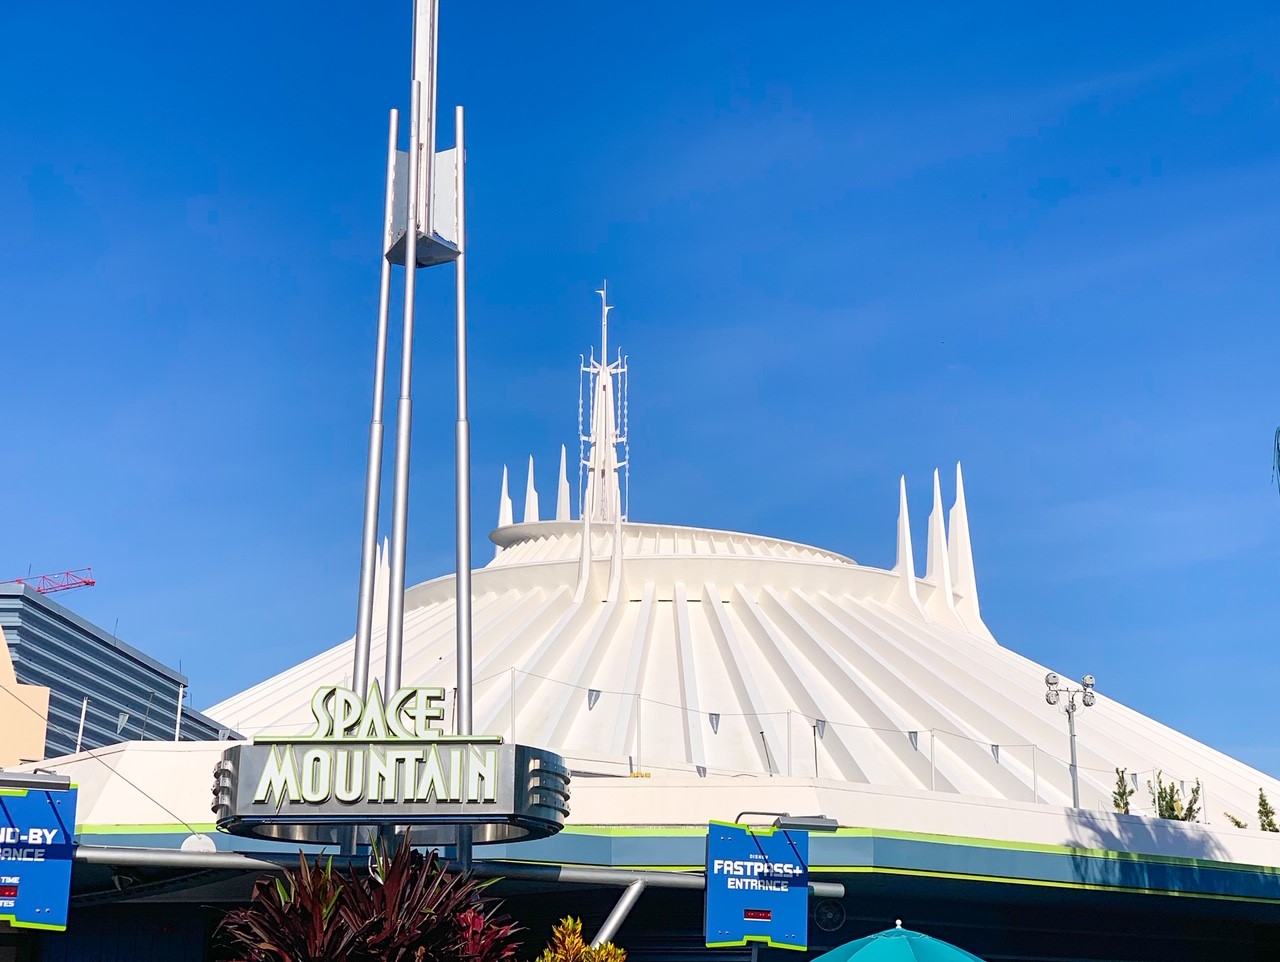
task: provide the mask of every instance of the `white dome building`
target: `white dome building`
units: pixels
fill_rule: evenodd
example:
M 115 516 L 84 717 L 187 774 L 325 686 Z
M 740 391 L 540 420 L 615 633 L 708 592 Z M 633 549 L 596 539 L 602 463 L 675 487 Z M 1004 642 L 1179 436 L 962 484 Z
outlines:
M 903 479 L 897 527 L 897 564 L 890 570 L 869 567 L 826 549 L 753 534 L 633 522 L 626 517 L 625 360 L 592 361 L 584 369 L 592 402 L 582 460 L 586 492 L 575 520 L 563 447 L 553 520 L 542 520 L 530 458 L 522 522 L 515 523 L 504 468 L 493 561 L 473 574 L 475 730 L 556 751 L 581 775 L 797 778 L 1060 806 L 1072 804 L 1066 718 L 1044 700 L 1046 668 L 998 645 L 981 617 L 962 472 L 956 465 L 954 501 L 945 522 L 939 475 L 935 471 L 924 576 L 917 576 Z M 1129 774 L 1133 812 L 1151 811 L 1146 783 L 1159 771 L 1187 797 L 1197 779 L 1211 804 L 1202 804 L 1203 819 L 1253 812 L 1260 786 L 1280 797 L 1280 782 L 1098 694 L 1095 705 L 1077 715 L 1081 808 L 1111 811 L 1117 768 Z M 304 734 L 313 723 L 308 700 L 318 686 L 350 677 L 354 642 L 349 640 L 208 709 L 208 713 L 242 734 Z M 410 588 L 405 599 L 403 683 L 440 686 L 452 701 L 455 679 L 455 582 L 449 575 Z M 382 665 L 386 617 L 376 617 L 371 664 Z M 375 611 L 385 614 L 389 571 L 380 558 Z M 601 335 L 607 352 L 607 309 Z

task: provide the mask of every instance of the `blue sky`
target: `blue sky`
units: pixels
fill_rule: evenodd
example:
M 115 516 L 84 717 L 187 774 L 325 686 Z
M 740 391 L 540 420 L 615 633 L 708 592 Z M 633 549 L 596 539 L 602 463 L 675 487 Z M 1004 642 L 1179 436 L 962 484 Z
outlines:
M 1280 418 L 1276 368 L 1280 193 L 1280 19 L 1269 4 L 1034 7 L 879 4 L 483 5 L 443 0 L 441 106 L 467 105 L 476 541 L 495 521 L 501 465 L 512 464 L 519 505 L 525 457 L 537 457 L 544 504 L 550 500 L 559 448 L 576 432 L 576 359 L 595 336 L 598 280 L 610 278 L 618 337 L 632 359 L 633 518 L 763 532 L 822 545 L 877 565 L 892 564 L 898 475 L 908 475 L 920 559 L 932 468 L 964 460 L 984 616 L 1002 643 L 1072 676 L 1093 671 L 1105 693 L 1279 775 L 1272 690 L 1280 656 L 1280 498 L 1269 482 L 1269 443 Z M 13 5 L 0 28 L 0 301 L 7 456 L 0 491 L 7 508 L 0 577 L 92 564 L 100 585 L 60 600 L 192 677 L 195 704 L 206 705 L 349 635 L 354 612 L 387 110 L 408 100 L 409 4 L 263 4 L 239 10 L 141 2 L 118 7 L 78 3 Z M 409 580 L 452 570 L 452 273 L 441 268 L 421 276 Z

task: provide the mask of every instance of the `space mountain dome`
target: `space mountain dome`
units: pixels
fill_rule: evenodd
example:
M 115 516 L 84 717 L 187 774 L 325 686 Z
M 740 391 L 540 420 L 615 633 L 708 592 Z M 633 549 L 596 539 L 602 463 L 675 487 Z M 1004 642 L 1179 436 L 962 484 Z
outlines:
M 608 360 L 608 306 L 602 307 L 600 360 L 592 353 L 580 372 L 590 405 L 581 435 L 576 518 L 563 447 L 552 517 L 544 519 L 530 458 L 522 521 L 515 523 L 506 468 L 502 476 L 494 559 L 473 574 L 474 730 L 557 751 L 578 775 L 723 778 L 780 777 L 1066 806 L 1072 801 L 1066 718 L 1044 699 L 1047 668 L 999 645 L 982 620 L 962 474 L 957 464 L 949 513 L 936 470 L 923 578 L 913 558 L 905 479 L 900 486 L 896 565 L 889 570 L 865 566 L 835 551 L 755 534 L 630 521 L 627 513 L 626 359 Z M 1094 705 L 1078 715 L 1081 807 L 1109 810 L 1118 768 L 1132 781 L 1134 814 L 1151 812 L 1146 783 L 1158 772 L 1187 792 L 1198 779 L 1204 788 L 1202 819 L 1253 812 L 1260 786 L 1280 794 L 1280 782 L 1099 694 Z M 349 640 L 208 709 L 209 714 L 240 733 L 307 734 L 313 726 L 309 700 L 318 686 L 350 680 L 354 641 Z M 455 697 L 455 583 L 452 574 L 411 587 L 405 602 L 403 682 L 445 688 L 450 709 Z M 385 558 L 379 558 L 372 664 L 382 663 L 389 578 Z

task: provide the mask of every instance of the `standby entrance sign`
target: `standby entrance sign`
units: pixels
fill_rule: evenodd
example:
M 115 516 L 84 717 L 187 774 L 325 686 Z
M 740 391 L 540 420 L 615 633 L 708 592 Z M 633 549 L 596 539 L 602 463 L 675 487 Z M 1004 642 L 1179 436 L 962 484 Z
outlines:
M 0 920 L 16 928 L 62 930 L 66 928 L 74 844 L 77 791 L 66 779 L 49 779 L 59 787 L 49 788 L 31 787 L 40 781 L 39 776 L 23 776 L 25 786 L 17 787 L 18 781 L 0 780 Z
M 707 947 L 744 946 L 749 940 L 780 948 L 803 950 L 807 948 L 809 840 L 808 832 L 752 828 L 734 823 L 710 822 L 707 835 L 705 937 Z

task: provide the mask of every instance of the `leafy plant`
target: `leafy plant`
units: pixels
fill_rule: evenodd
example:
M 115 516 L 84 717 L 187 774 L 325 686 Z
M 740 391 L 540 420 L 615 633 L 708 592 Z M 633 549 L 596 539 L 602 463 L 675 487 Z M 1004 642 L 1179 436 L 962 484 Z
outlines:
M 496 906 L 474 906 L 459 914 L 457 921 L 461 937 L 460 956 L 468 962 L 503 962 L 514 957 L 519 949 L 514 937 L 519 930 L 519 926 L 503 917 L 498 916 Z
M 405 844 L 390 858 L 375 848 L 370 870 L 354 867 L 345 875 L 334 871 L 331 859 L 309 862 L 301 854 L 299 868 L 279 878 L 257 881 L 249 905 L 229 912 L 217 931 L 224 957 L 239 962 L 505 962 L 517 953 L 516 925 L 498 914 L 496 905 L 481 894 L 486 885 L 467 876 L 447 872 L 434 854 L 425 857 Z
M 311 863 L 300 853 L 298 871 L 284 873 L 284 878 L 261 878 L 255 883 L 249 905 L 230 911 L 219 926 L 219 934 L 233 949 L 232 957 L 243 962 L 317 962 L 360 957 L 353 954 L 374 922 L 355 927 L 340 921 L 343 884 L 339 875 L 334 872 L 331 859 Z
M 551 941 L 534 962 L 625 962 L 626 956 L 625 950 L 606 941 L 594 949 L 583 940 L 580 920 L 570 917 L 566 917 L 553 927 Z
M 1239 829 L 1248 829 L 1248 823 L 1229 812 L 1224 812 L 1223 814 L 1230 824 Z
M 1276 821 L 1276 813 L 1269 801 L 1264 791 L 1260 788 L 1259 793 L 1258 811 L 1259 825 L 1260 830 L 1268 832 L 1279 832 L 1280 828 Z
M 1112 798 L 1113 806 L 1116 812 L 1124 814 L 1130 814 L 1130 800 L 1135 793 L 1135 789 L 1131 786 L 1124 769 L 1116 768 L 1117 781 Z
M 1190 791 L 1184 804 L 1178 785 L 1174 782 L 1164 783 L 1162 779 L 1162 772 L 1156 771 L 1156 781 L 1147 783 L 1153 806 L 1158 817 L 1174 820 L 1195 821 L 1198 817 L 1202 787 L 1198 778 Z

